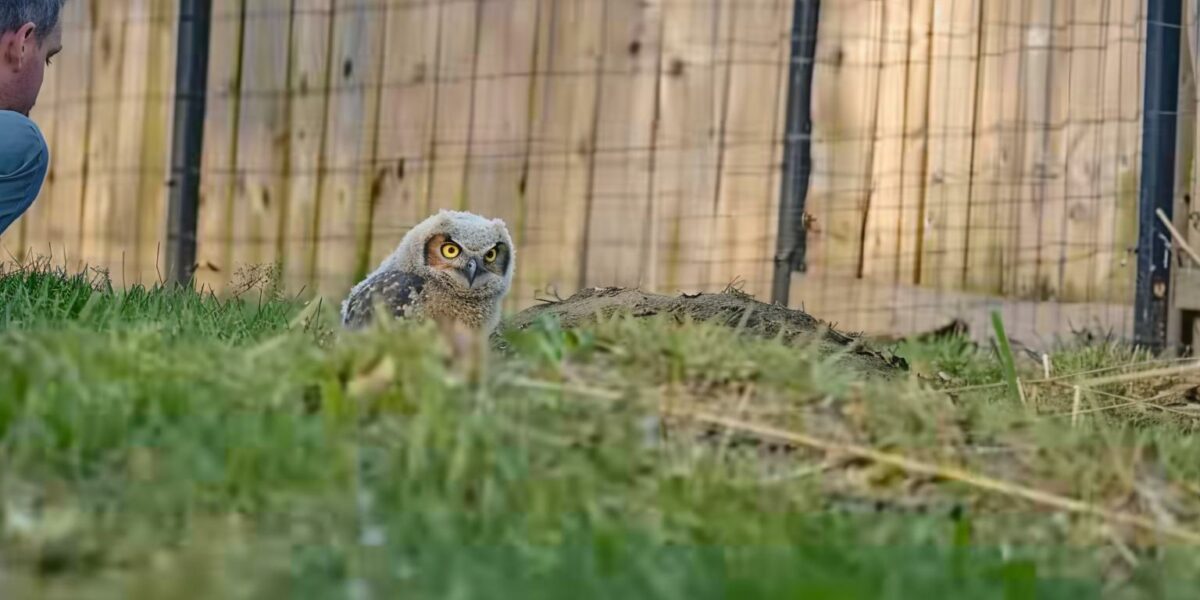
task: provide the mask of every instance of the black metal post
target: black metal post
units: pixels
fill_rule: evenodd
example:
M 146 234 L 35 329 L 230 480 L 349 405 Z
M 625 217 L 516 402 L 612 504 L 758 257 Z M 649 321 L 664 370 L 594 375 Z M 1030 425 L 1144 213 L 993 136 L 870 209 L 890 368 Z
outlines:
M 791 38 L 788 99 L 778 231 L 772 294 L 772 302 L 787 305 L 789 298 L 792 272 L 806 270 L 806 241 L 805 207 L 812 167 L 811 140 L 812 127 L 811 110 L 811 95 L 821 0 L 795 0 Z
M 201 157 L 203 145 L 212 8 L 212 0 L 180 0 L 176 64 L 176 90 L 172 144 L 171 171 L 167 231 L 167 244 L 168 282 L 190 286 L 196 260 L 197 232 Z
M 1169 232 L 1158 216 L 1159 209 L 1170 219 L 1173 214 L 1175 174 L 1175 152 L 1177 131 L 1182 9 L 1182 0 L 1148 0 L 1144 92 L 1144 107 L 1139 205 L 1139 234 L 1138 238 L 1134 336 L 1136 345 L 1158 352 L 1166 346 L 1170 295 L 1171 241 Z

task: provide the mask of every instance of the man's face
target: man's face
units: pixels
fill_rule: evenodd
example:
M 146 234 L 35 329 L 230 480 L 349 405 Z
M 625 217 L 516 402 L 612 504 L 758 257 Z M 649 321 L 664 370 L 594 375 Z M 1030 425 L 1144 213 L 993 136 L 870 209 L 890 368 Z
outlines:
M 12 110 L 28 116 L 35 104 L 44 80 L 45 70 L 52 58 L 62 50 L 62 29 L 61 20 L 53 30 L 41 40 L 32 23 L 27 24 L 15 31 L 0 34 L 0 109 Z

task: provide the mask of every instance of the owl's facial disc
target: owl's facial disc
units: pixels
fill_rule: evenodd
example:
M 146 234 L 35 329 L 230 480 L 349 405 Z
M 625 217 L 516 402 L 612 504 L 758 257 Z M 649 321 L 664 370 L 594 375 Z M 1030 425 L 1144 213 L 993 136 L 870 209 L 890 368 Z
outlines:
M 438 234 L 430 238 L 426 245 L 426 263 L 445 284 L 468 291 L 473 294 L 488 295 L 502 290 L 504 271 L 507 266 L 507 253 L 502 243 L 481 251 L 462 246 L 447 235 Z

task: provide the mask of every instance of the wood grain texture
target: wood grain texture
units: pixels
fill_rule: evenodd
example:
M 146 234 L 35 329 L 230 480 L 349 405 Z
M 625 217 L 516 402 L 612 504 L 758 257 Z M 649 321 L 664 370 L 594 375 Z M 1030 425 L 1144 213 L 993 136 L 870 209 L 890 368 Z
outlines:
M 435 2 L 388 7 L 387 16 L 388 34 L 384 51 L 376 158 L 382 174 L 372 210 L 370 237 L 370 263 L 374 265 L 393 252 L 408 229 L 423 219 L 430 210 L 428 166 L 433 162 L 430 152 L 433 133 L 434 98 L 437 60 L 439 9 Z
M 1066 18 L 1067 72 L 1060 78 L 1066 82 L 1064 146 L 1063 153 L 1063 182 L 1059 192 L 1064 197 L 1061 230 L 1064 250 L 1059 263 L 1060 295 L 1064 297 L 1096 297 L 1094 273 L 1098 249 L 1098 225 L 1101 212 L 1112 209 L 1114 186 L 1100 177 L 1100 136 L 1103 125 L 1104 82 L 1102 72 L 1105 49 L 1104 34 L 1105 2 L 1076 1 L 1066 4 Z
M 142 165 L 139 189 L 135 191 L 139 199 L 136 219 L 137 233 L 132 271 L 142 284 L 152 284 L 162 281 L 165 276 L 165 247 L 166 222 L 169 191 L 170 139 L 175 87 L 175 26 L 178 19 L 177 7 L 170 3 L 151 1 L 148 12 L 148 38 L 145 65 L 148 74 L 145 92 L 147 101 L 142 117 L 141 130 L 142 140 L 140 160 Z
M 792 0 L 215 0 L 201 194 L 199 283 L 226 290 L 240 267 L 280 261 L 288 290 L 336 298 L 390 252 L 410 227 L 440 208 L 463 208 L 507 220 L 520 250 L 515 287 L 506 308 L 523 308 L 549 289 L 565 295 L 583 286 L 622 285 L 663 292 L 714 290 L 735 282 L 762 298 L 772 282 Z M 951 314 L 963 288 L 970 294 L 1022 297 L 1031 323 L 1053 320 L 1059 302 L 1130 302 L 1136 222 L 1144 11 L 1140 0 L 841 0 L 823 3 L 813 95 L 815 168 L 808 197 L 808 266 L 794 303 L 836 307 L 836 314 L 903 330 L 923 314 Z M 107 269 L 119 285 L 156 280 L 165 206 L 176 4 L 154 0 L 91 0 L 66 4 L 67 49 L 55 64 L 35 116 L 51 143 L 53 164 L 41 198 L 0 243 L 16 259 L 28 252 Z M 1197 190 L 1190 157 L 1181 158 L 1181 189 Z M 947 292 L 944 296 L 907 293 L 913 285 Z M 1181 227 L 1200 236 L 1200 226 L 1184 221 Z M 864 285 L 822 285 L 849 279 Z
M 59 69 L 56 114 L 57 125 L 53 139 L 47 141 L 52 144 L 51 199 L 43 209 L 54 213 L 47 228 L 47 244 L 54 260 L 74 269 L 82 267 L 80 242 L 83 228 L 83 201 L 85 190 L 87 166 L 88 124 L 91 112 L 91 85 L 93 80 L 91 50 L 95 38 L 92 25 L 92 11 L 87 3 L 73 2 L 64 6 L 64 36 L 72 33 L 73 46 L 64 45 L 64 51 L 53 67 Z
M 240 125 L 241 93 L 243 82 L 243 49 L 245 0 L 214 0 L 211 38 L 203 154 L 199 204 L 196 285 L 202 289 L 224 290 L 233 277 L 233 204 L 239 182 L 237 168 L 239 147 L 237 142 Z
M 374 160 L 379 98 L 378 87 L 381 76 L 382 52 L 385 42 L 387 21 L 376 5 L 338 2 L 335 6 L 331 57 L 332 65 L 329 106 L 326 115 L 326 138 L 323 163 L 327 173 L 322 179 L 320 210 L 317 220 L 317 265 L 314 286 L 323 293 L 341 297 L 365 271 L 365 231 L 369 226 L 371 188 L 381 173 Z
M 972 133 L 976 126 L 977 78 L 980 66 L 979 47 L 980 0 L 939 2 L 934 5 L 933 40 L 930 89 L 930 132 L 925 205 L 922 215 L 923 231 L 919 242 L 920 284 L 939 289 L 960 289 L 964 273 L 964 259 L 966 255 L 974 141 Z
M 1019 123 L 1023 123 L 1018 148 L 1020 166 L 1020 186 L 1014 202 L 1016 219 L 1024 225 L 1015 229 L 1010 243 L 1008 264 L 1012 270 L 1010 292 L 1024 298 L 1049 297 L 1053 290 L 1048 270 L 1051 249 L 1042 245 L 1052 235 L 1049 231 L 1056 223 L 1046 218 L 1048 208 L 1047 195 L 1055 166 L 1052 142 L 1058 139 L 1050 130 L 1053 125 L 1055 95 L 1053 91 L 1055 60 L 1055 18 L 1054 3 L 1050 0 L 1023 0 L 1025 7 L 1022 21 L 1024 60 L 1019 88 L 1022 95 Z
M 670 2 L 663 5 L 663 45 L 660 90 L 661 113 L 655 160 L 657 190 L 654 239 L 650 259 L 656 262 L 656 285 L 663 292 L 698 291 L 712 285 L 709 249 L 713 243 L 714 225 L 711 219 L 718 175 L 720 148 L 717 142 L 724 113 L 729 69 L 724 68 L 729 54 L 728 20 L 722 20 L 723 11 L 728 5 L 722 2 Z
M 87 122 L 87 142 L 79 248 L 83 262 L 92 267 L 108 270 L 121 284 L 120 255 L 113 261 L 113 255 L 124 253 L 124 245 L 115 244 L 123 226 L 112 218 L 118 205 L 124 205 L 131 201 L 119 195 L 118 185 L 139 168 L 135 158 L 120 153 L 120 142 L 125 131 L 122 113 L 127 117 L 140 111 L 140 99 L 125 100 L 125 83 L 139 80 L 140 74 L 131 69 L 126 80 L 127 41 L 135 42 L 128 45 L 130 50 L 136 49 L 136 40 L 130 40 L 130 11 L 133 0 L 113 0 L 100 6 L 93 4 L 92 25 L 96 44 L 91 53 L 92 77 L 89 118 Z
M 567 295 L 578 286 L 589 188 L 589 170 L 596 129 L 597 104 L 600 92 L 605 3 L 586 0 L 554 0 L 542 18 L 545 27 L 540 31 L 538 71 L 545 74 L 535 91 L 531 126 L 532 139 L 527 151 L 530 161 L 525 201 L 527 206 L 517 234 L 522 241 L 518 251 L 514 295 L 520 305 L 526 305 L 549 290 Z
M 870 199 L 872 148 L 876 110 L 880 55 L 882 50 L 880 2 L 852 1 L 822 5 L 817 44 L 812 100 L 813 120 L 813 170 L 806 210 L 813 219 L 808 234 L 808 262 L 817 277 L 807 279 L 815 288 L 812 293 L 822 293 L 816 282 L 823 276 L 858 273 L 862 256 L 864 218 Z
M 316 272 L 316 260 L 320 244 L 318 238 L 322 184 L 327 173 L 325 150 L 327 146 L 326 118 L 332 93 L 330 83 L 334 67 L 331 52 L 333 33 L 335 0 L 295 0 L 288 61 L 289 119 L 288 123 L 286 201 L 281 208 L 287 214 L 281 214 L 279 238 L 282 242 L 281 258 L 285 285 L 294 293 L 312 293 Z
M 524 153 L 530 125 L 530 91 L 534 77 L 533 66 L 541 4 L 538 0 L 489 0 L 480 6 L 473 93 L 470 122 L 471 129 L 461 207 L 483 215 L 514 223 L 518 215 L 517 197 L 521 183 Z
M 648 254 L 651 241 L 649 224 L 655 173 L 654 149 L 657 141 L 658 109 L 662 47 L 660 36 L 664 26 L 660 3 L 619 0 L 609 3 L 604 26 L 602 53 L 603 73 L 601 77 L 594 153 L 592 158 L 586 233 L 581 279 L 591 284 L 632 287 L 647 283 Z
M 430 140 L 429 156 L 433 159 L 427 163 L 429 210 L 464 208 L 469 204 L 466 188 L 475 119 L 478 62 L 481 36 L 479 17 L 485 4 L 484 0 L 464 0 L 456 2 L 436 2 L 438 14 L 436 29 L 437 59 L 434 66 L 434 110 L 432 117 L 433 135 Z
M 1006 240 L 1017 223 L 1012 220 L 1008 204 L 1017 189 L 1021 174 L 1016 159 L 1016 142 L 1019 136 L 1018 113 L 1020 94 L 1006 84 L 1019 76 L 1022 59 L 1022 31 L 1009 25 L 1020 20 L 1021 3 L 984 0 L 983 5 L 981 50 L 976 122 L 976 135 L 970 192 L 969 236 L 967 240 L 964 287 L 972 292 L 999 294 L 1003 293 L 1007 245 Z
M 280 225 L 289 204 L 288 183 L 291 139 L 289 135 L 291 99 L 289 87 L 290 54 L 295 15 L 294 0 L 253 0 L 247 7 L 243 29 L 238 127 L 232 139 L 238 150 L 235 166 L 237 180 L 229 206 L 231 248 L 229 267 L 235 271 L 257 265 L 267 265 L 280 261 L 278 239 Z
M 910 72 L 909 55 L 912 45 L 913 19 L 917 18 L 911 2 L 898 3 L 882 3 L 877 13 L 880 29 L 874 100 L 874 124 L 870 134 L 872 146 L 868 195 L 863 216 L 863 241 L 857 269 L 858 275 L 885 281 L 895 281 L 900 277 L 896 255 L 899 251 L 901 232 L 897 226 L 900 221 L 905 180 L 907 105 Z
M 777 131 L 783 122 L 779 97 L 763 91 L 785 88 L 787 56 L 778 53 L 783 41 L 789 39 L 792 3 L 777 1 L 766 2 L 729 2 L 727 18 L 731 20 L 725 107 L 719 142 L 723 148 L 711 217 L 715 231 L 710 249 L 710 261 L 713 265 L 707 288 L 712 289 L 735 283 L 747 292 L 763 298 L 769 296 L 774 266 L 768 258 L 774 254 L 775 235 L 773 215 L 777 214 L 778 181 L 774 176 L 781 146 Z

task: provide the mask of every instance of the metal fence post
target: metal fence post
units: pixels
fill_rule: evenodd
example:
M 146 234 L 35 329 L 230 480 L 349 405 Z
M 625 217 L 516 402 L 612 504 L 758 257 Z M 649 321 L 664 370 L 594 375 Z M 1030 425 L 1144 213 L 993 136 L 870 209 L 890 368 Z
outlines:
M 772 291 L 772 302 L 787 305 L 789 298 L 792 272 L 805 270 L 806 246 L 805 207 L 812 167 L 811 140 L 812 125 L 811 112 L 811 96 L 820 9 L 820 0 L 795 0 L 790 49 L 789 83 L 777 243 Z
M 199 189 L 205 115 L 212 9 L 212 0 L 180 0 L 176 58 L 176 88 L 172 145 L 170 188 L 167 229 L 167 244 L 168 282 L 190 286 L 196 260 Z
M 1159 209 L 1170 219 L 1173 214 L 1175 175 L 1175 152 L 1177 131 L 1182 8 L 1181 0 L 1148 0 L 1143 115 L 1143 120 L 1137 261 L 1134 340 L 1136 344 L 1156 352 L 1164 349 L 1168 335 L 1167 327 L 1169 312 L 1172 252 L 1170 234 L 1158 217 Z

